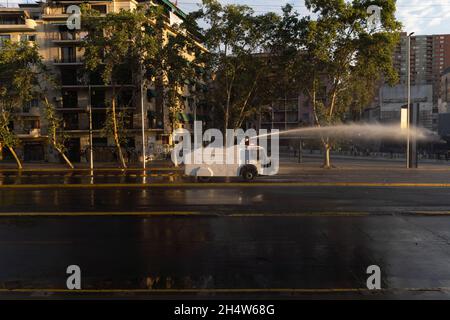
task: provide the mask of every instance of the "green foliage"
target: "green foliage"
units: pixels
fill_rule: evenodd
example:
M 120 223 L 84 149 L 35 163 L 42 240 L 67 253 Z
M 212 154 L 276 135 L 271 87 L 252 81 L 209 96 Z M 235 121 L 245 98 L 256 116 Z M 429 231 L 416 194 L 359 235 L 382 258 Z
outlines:
M 130 124 L 130 119 L 127 112 L 124 110 L 120 110 L 122 111 L 117 112 L 115 116 L 117 120 L 117 129 L 116 129 L 119 133 L 118 137 L 120 145 L 123 145 L 126 141 L 127 129 Z M 114 121 L 114 117 L 112 113 L 114 111 L 110 108 L 108 108 L 105 122 L 103 127 L 101 131 L 102 136 L 106 137 L 110 137 L 114 136 L 115 125 Z
M 21 109 L 24 105 L 39 94 L 39 81 L 40 75 L 45 69 L 40 57 L 37 46 L 31 46 L 25 42 L 18 42 L 4 41 L 0 49 L 0 144 L 9 147 L 15 147 L 19 141 L 10 127 L 10 123 L 13 121 L 14 113 Z
M 179 121 L 177 115 L 184 110 L 185 98 L 183 90 L 186 84 L 192 88 L 199 85 L 203 80 L 198 71 L 201 66 L 201 58 L 203 51 L 196 39 L 187 31 L 188 25 L 184 23 L 179 26 L 172 26 L 172 30 L 173 34 L 168 35 L 165 41 L 161 41 L 161 45 L 154 57 L 146 60 L 146 67 L 154 71 L 156 76 L 152 79 L 156 83 L 159 78 L 164 86 L 163 95 L 165 104 L 168 108 L 168 117 L 172 128 L 176 128 Z M 200 98 L 200 91 L 190 90 L 189 94 L 191 98 Z
M 284 8 L 284 15 L 277 33 L 277 39 L 273 47 L 274 51 L 284 62 L 284 68 L 292 84 L 302 89 L 312 102 L 317 125 L 327 125 L 335 123 L 341 120 L 345 114 L 353 112 L 366 106 L 370 103 L 374 96 L 378 82 L 384 80 L 394 84 L 397 80 L 397 75 L 394 69 L 392 59 L 394 50 L 399 38 L 400 24 L 395 17 L 395 0 L 380 1 L 355 0 L 351 2 L 340 0 L 306 0 L 305 5 L 315 16 L 300 17 L 289 5 Z M 368 19 L 367 7 L 372 4 L 381 6 L 381 26 L 375 30 L 370 30 L 367 23 Z
M 128 11 L 122 10 L 117 13 L 110 13 L 103 17 L 91 10 L 84 9 L 84 28 L 89 32 L 83 44 L 85 52 L 84 59 L 86 70 L 90 72 L 100 72 L 104 82 L 120 88 L 122 83 L 120 81 L 125 77 L 124 68 L 127 74 L 132 74 L 133 84 L 140 89 L 143 75 L 147 75 L 146 86 L 154 85 L 160 89 L 159 95 L 163 100 L 161 105 L 166 105 L 169 112 L 169 117 L 174 126 L 177 119 L 176 114 L 182 110 L 183 98 L 182 89 L 187 78 L 194 81 L 196 74 L 196 66 L 185 53 L 190 53 L 194 56 L 199 55 L 200 48 L 190 33 L 185 31 L 189 22 L 178 27 L 172 26 L 173 35 L 166 38 L 167 22 L 163 6 L 140 6 L 135 10 Z M 120 130 L 120 118 L 115 121 L 109 120 L 105 123 L 116 126 L 115 133 L 124 136 Z M 120 116 L 115 112 L 108 112 L 108 118 L 115 115 Z M 139 92 L 135 89 L 134 96 Z M 111 133 L 108 128 L 104 131 Z M 116 89 L 114 95 L 118 94 Z M 118 138 L 122 141 L 123 137 Z
M 63 123 L 62 119 L 58 115 L 56 111 L 55 106 L 49 102 L 45 96 L 44 101 L 44 109 L 45 117 L 47 121 L 47 129 L 48 139 L 51 145 L 55 147 L 58 151 L 62 153 L 66 152 L 65 142 L 67 137 L 63 129 Z
M 83 27 L 88 33 L 83 42 L 85 67 L 89 71 L 100 71 L 105 83 L 117 83 L 123 74 L 121 66 L 126 65 L 128 70 L 135 73 L 138 73 L 146 58 L 152 56 L 158 49 L 159 44 L 157 34 L 151 22 L 159 15 L 159 7 L 152 6 L 144 7 L 140 6 L 135 10 L 121 10 L 117 13 L 111 12 L 105 16 L 101 16 L 94 10 L 83 8 Z
M 208 27 L 202 33 L 209 53 L 203 56 L 204 63 L 212 77 L 211 87 L 207 96 L 209 104 L 215 107 L 217 115 L 223 119 L 223 128 L 231 127 L 236 128 L 242 126 L 245 121 L 259 112 L 266 101 L 268 89 L 268 82 L 264 81 L 270 70 L 270 65 L 266 56 L 261 54 L 269 45 L 274 24 L 278 19 L 276 15 L 272 13 L 265 15 L 256 15 L 250 7 L 242 5 L 221 5 L 217 0 L 204 0 L 202 9 L 194 14 L 196 18 L 204 20 Z

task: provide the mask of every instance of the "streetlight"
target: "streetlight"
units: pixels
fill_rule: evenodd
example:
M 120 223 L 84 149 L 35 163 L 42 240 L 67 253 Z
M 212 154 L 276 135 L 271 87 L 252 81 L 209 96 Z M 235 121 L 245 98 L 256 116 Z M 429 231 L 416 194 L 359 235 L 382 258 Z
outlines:
M 93 152 L 93 136 L 92 117 L 92 98 L 91 93 L 92 95 L 91 89 L 91 85 L 89 85 L 89 131 L 90 159 L 90 169 L 91 177 L 93 174 L 94 165 Z
M 142 147 L 143 167 L 143 172 L 144 178 L 146 175 L 146 158 L 145 139 L 145 124 L 144 105 L 144 82 L 142 78 L 141 80 L 141 125 L 142 143 Z
M 411 36 L 415 34 L 412 31 L 407 37 L 407 144 L 406 165 L 408 169 L 411 168 L 411 144 L 410 146 L 411 138 L 410 132 L 411 110 L 411 60 L 410 62 L 411 54 Z

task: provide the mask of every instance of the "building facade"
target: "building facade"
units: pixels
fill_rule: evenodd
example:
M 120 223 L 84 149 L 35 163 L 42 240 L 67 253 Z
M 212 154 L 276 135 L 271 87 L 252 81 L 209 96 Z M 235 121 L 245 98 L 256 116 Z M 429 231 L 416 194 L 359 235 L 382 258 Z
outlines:
M 410 70 L 412 91 L 411 95 L 412 103 L 419 103 L 421 109 L 420 113 L 421 123 L 427 128 L 434 131 L 438 131 L 439 113 L 439 108 L 441 97 L 441 75 L 444 70 L 450 66 L 450 35 L 420 35 L 411 37 L 410 54 Z M 400 41 L 394 53 L 394 66 L 398 73 L 399 77 L 399 84 L 392 88 L 386 85 L 382 85 L 379 90 L 378 102 L 376 107 L 379 107 L 379 121 L 384 122 L 400 122 L 400 115 L 401 107 L 407 104 L 408 57 L 407 46 L 408 37 L 406 33 L 402 33 Z
M 380 122 L 387 123 L 398 123 L 400 126 L 401 112 L 401 108 L 406 105 L 406 88 L 404 85 L 388 86 L 385 85 L 380 88 L 380 94 L 379 101 L 380 105 L 379 112 Z M 411 102 L 417 106 L 419 110 L 419 125 L 430 130 L 437 130 L 436 115 L 433 111 L 434 107 L 433 100 L 433 86 L 430 84 L 426 85 L 411 85 Z
M 29 41 L 31 45 L 37 44 L 44 62 L 60 81 L 60 87 L 51 89 L 50 102 L 54 104 L 62 120 L 66 137 L 66 148 L 69 159 L 74 162 L 88 162 L 91 128 L 93 138 L 94 158 L 95 162 L 110 162 L 116 160 L 113 138 L 103 136 L 102 130 L 106 119 L 108 104 L 112 97 L 112 86 L 104 84 L 100 77 L 92 76 L 87 82 L 80 71 L 83 66 L 83 52 L 79 49 L 86 32 L 69 30 L 66 23 L 69 16 L 67 9 L 70 5 L 77 5 L 84 3 L 103 14 L 136 8 L 141 1 L 129 0 L 79 1 L 49 1 L 32 4 L 22 4 L 17 8 L 0 8 L 0 42 L 6 39 L 13 41 Z M 131 162 L 142 162 L 142 144 L 145 143 L 147 155 L 155 158 L 164 153 L 170 143 L 171 133 L 165 120 L 167 106 L 157 98 L 158 92 L 153 86 L 143 91 L 132 84 L 131 75 L 129 81 L 123 85 L 116 100 L 118 109 L 127 112 L 127 141 L 125 145 L 127 160 Z M 21 142 L 17 149 L 18 156 L 24 161 L 42 161 L 57 162 L 61 160 L 58 154 L 46 141 L 46 125 L 41 105 L 38 100 L 34 100 L 14 116 L 13 128 Z M 186 15 L 168 0 L 158 0 L 151 3 L 164 6 L 167 16 L 167 34 L 173 32 L 171 28 L 172 23 L 180 23 Z M 190 97 L 188 81 L 185 88 L 180 88 L 185 99 L 184 111 L 179 115 L 183 126 L 189 127 L 197 103 Z M 142 141 L 142 116 L 144 120 L 145 141 Z M 141 111 L 141 101 L 143 101 L 144 116 Z M 8 157 L 8 152 L 3 152 L 3 157 Z

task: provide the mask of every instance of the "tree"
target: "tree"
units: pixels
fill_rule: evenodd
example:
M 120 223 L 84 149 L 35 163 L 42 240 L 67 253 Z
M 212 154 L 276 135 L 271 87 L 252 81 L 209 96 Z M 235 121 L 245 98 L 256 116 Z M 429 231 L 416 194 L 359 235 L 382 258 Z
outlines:
M 83 27 L 88 33 L 83 42 L 85 69 L 91 73 L 100 73 L 104 83 L 112 85 L 112 93 L 111 102 L 108 109 L 104 130 L 105 134 L 113 136 L 119 160 L 122 167 L 126 169 L 126 165 L 122 150 L 122 146 L 125 140 L 125 127 L 123 121 L 126 117 L 125 111 L 117 109 L 117 99 L 121 91 L 132 83 L 135 88 L 141 86 L 144 72 L 144 61 L 156 53 L 158 46 L 158 35 L 152 25 L 160 13 L 160 8 L 153 6 L 140 6 L 134 10 L 121 10 L 117 13 L 113 12 L 103 16 L 94 10 L 83 9 Z M 134 90 L 133 100 L 136 96 L 136 90 Z
M 311 15 L 301 18 L 289 5 L 285 7 L 282 22 L 278 31 L 278 38 L 273 48 L 287 62 L 285 66 L 289 79 L 299 87 L 311 102 L 316 126 L 329 126 L 340 122 L 345 114 L 370 102 L 374 93 L 374 83 L 382 79 L 394 84 L 398 80 L 393 65 L 393 52 L 399 39 L 400 24 L 395 17 L 395 0 L 379 1 L 355 0 L 351 2 L 340 0 L 306 0 L 305 5 L 315 17 Z M 375 30 L 369 29 L 367 8 L 371 5 L 377 5 L 382 8 L 380 26 Z M 332 136 L 321 136 L 324 149 L 324 168 L 331 168 L 330 151 L 332 147 Z
M 65 153 L 66 152 L 66 148 L 64 143 L 66 139 L 63 129 L 63 124 L 61 118 L 57 114 L 56 110 L 53 104 L 50 103 L 46 95 L 43 95 L 44 111 L 47 122 L 47 133 L 49 142 L 55 150 L 59 153 L 62 158 L 71 169 L 75 169 L 73 165 Z
M 0 110 L 1 114 L 0 119 L 0 147 L 4 146 L 7 147 L 17 162 L 18 169 L 22 169 L 22 164 L 14 148 L 18 145 L 19 140 L 9 125 L 14 120 L 14 114 L 22 107 L 33 99 L 37 99 L 45 104 L 46 115 L 48 124 L 49 136 L 49 140 L 51 144 L 60 154 L 72 169 L 74 167 L 67 158 L 64 153 L 63 139 L 60 138 L 60 122 L 57 117 L 54 110 L 49 103 L 46 94 L 45 85 L 50 83 L 51 78 L 51 74 L 43 63 L 37 46 L 31 46 L 26 42 L 15 42 L 5 41 L 0 49 Z
M 201 91 L 196 89 L 205 81 L 202 78 L 202 71 L 204 67 L 202 56 L 205 54 L 205 50 L 199 42 L 195 22 L 190 16 L 179 25 L 175 24 L 171 25 L 169 30 L 163 13 L 160 13 L 155 20 L 154 26 L 160 46 L 154 51 L 154 55 L 146 55 L 144 62 L 145 69 L 147 70 L 149 83 L 155 85 L 158 97 L 157 108 L 164 119 L 165 129 L 167 131 L 176 129 L 180 121 L 178 115 L 184 110 L 185 100 L 186 99 L 184 87 L 188 85 L 190 98 L 194 97 L 199 99 L 201 95 Z
M 263 94 L 258 96 L 257 92 L 262 93 L 266 91 L 261 87 L 268 82 L 263 80 L 270 70 L 270 65 L 266 55 L 262 54 L 268 42 L 270 33 L 277 18 L 273 13 L 255 16 L 253 11 L 250 7 L 242 5 L 227 5 L 223 6 L 216 0 L 203 0 L 203 8 L 195 14 L 206 23 L 207 27 L 202 33 L 205 39 L 205 44 L 209 52 L 205 57 L 205 64 L 213 78 L 208 94 L 209 103 L 217 108 L 218 114 L 223 120 L 222 126 L 224 130 L 228 128 L 238 128 L 242 126 L 245 120 L 255 115 L 263 104 Z

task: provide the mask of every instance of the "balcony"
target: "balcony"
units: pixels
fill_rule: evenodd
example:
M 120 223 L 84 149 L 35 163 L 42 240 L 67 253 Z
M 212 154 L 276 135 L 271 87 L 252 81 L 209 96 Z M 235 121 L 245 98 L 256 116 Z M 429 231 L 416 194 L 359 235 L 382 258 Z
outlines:
M 56 58 L 54 60 L 54 65 L 82 65 L 83 63 L 80 59 L 73 56 L 68 56 L 70 57 Z
M 24 129 L 16 134 L 20 138 L 39 138 L 41 135 L 41 129 L 37 128 L 34 128 L 30 129 Z
M 81 33 L 69 32 L 66 31 L 62 32 L 56 32 L 51 34 L 51 38 L 53 43 L 57 45 L 73 45 L 81 43 L 86 35 L 86 33 Z
M 36 22 L 32 19 L 25 19 L 20 23 L 16 24 L 0 23 L 0 32 L 15 32 L 32 31 L 36 31 Z

